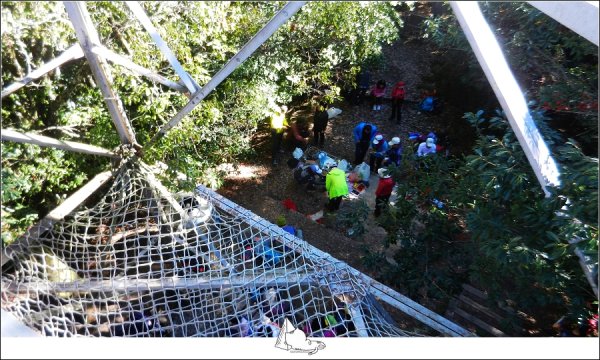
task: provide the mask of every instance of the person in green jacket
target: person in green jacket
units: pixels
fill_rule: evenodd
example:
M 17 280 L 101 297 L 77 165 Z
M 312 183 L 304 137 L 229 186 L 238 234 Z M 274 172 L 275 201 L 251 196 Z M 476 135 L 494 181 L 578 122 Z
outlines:
M 326 206 L 326 210 L 333 212 L 339 209 L 341 201 L 343 196 L 347 195 L 349 192 L 348 186 L 346 180 L 346 173 L 337 167 L 333 167 L 326 176 L 326 188 L 329 197 L 329 201 Z

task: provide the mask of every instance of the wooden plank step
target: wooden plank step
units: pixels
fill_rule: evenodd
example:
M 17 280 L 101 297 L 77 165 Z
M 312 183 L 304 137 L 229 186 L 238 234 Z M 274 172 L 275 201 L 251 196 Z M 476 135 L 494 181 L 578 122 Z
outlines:
M 487 300 L 488 298 L 488 294 L 468 284 L 462 284 L 462 288 L 467 292 L 483 300 Z
M 444 316 L 449 320 L 463 327 L 471 333 L 476 334 L 476 327 L 471 323 L 459 316 L 457 316 L 454 310 L 457 308 L 457 298 L 451 298 L 447 309 Z
M 470 307 L 483 314 L 491 319 L 501 322 L 505 320 L 504 318 L 491 310 L 485 306 L 482 305 L 476 302 L 463 294 L 460 294 L 458 299 Z
M 457 307 L 453 308 L 453 313 L 467 320 L 471 323 L 475 325 L 479 328 L 494 336 L 499 337 L 503 337 L 508 336 L 500 330 L 469 314 L 463 310 Z
M 483 315 L 487 321 L 488 320 L 493 321 L 493 325 L 499 327 L 508 320 L 502 316 L 488 308 L 472 300 L 472 299 L 461 294 L 459 297 L 459 300 L 466 305 L 471 309 L 475 310 L 475 314 Z M 510 336 L 524 334 L 526 330 L 521 327 L 516 325 L 512 325 L 512 329 L 513 329 L 515 333 L 511 332 Z M 468 308 L 464 310 L 469 310 Z

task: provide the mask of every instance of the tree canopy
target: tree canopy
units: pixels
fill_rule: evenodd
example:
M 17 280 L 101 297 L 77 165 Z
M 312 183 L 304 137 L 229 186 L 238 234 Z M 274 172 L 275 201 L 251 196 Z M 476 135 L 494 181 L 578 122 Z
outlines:
M 144 153 L 143 160 L 150 164 L 160 162 L 168 166 L 161 179 L 168 185 L 182 190 L 190 189 L 199 182 L 214 186 L 220 183 L 222 176 L 216 169 L 221 163 L 235 163 L 244 157 L 252 156 L 251 138 L 277 104 L 289 103 L 294 99 L 316 95 L 332 100 L 339 99 L 340 85 L 352 82 L 362 63 L 379 55 L 382 44 L 396 39 L 401 21 L 392 3 L 368 2 L 309 2 L 184 119 L 182 123 Z M 202 86 L 286 3 L 280 2 L 195 2 L 144 2 L 143 6 L 162 36 L 187 72 Z M 2 108 L 3 127 L 33 132 L 113 149 L 119 145 L 119 139 L 85 58 L 63 65 L 33 84 L 3 99 Z M 107 159 L 25 144 L 2 142 L 2 193 L 3 241 L 8 241 L 102 168 L 109 166 Z M 4 87 L 55 57 L 77 41 L 62 2 L 2 2 L 2 82 Z M 112 68 L 114 89 L 120 97 L 139 143 L 143 145 L 189 100 L 181 94 L 114 64 Z M 123 2 L 86 2 L 88 10 L 104 45 L 141 66 L 152 69 L 172 80 L 177 80 L 177 76 L 141 25 Z

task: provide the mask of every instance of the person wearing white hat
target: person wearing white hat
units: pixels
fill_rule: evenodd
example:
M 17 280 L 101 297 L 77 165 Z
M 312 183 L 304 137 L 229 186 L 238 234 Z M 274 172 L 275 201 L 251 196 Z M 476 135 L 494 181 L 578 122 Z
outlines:
M 401 144 L 401 141 L 399 137 L 393 137 L 389 143 L 389 148 L 385 155 L 383 163 L 384 168 L 385 167 L 391 164 L 395 164 L 396 166 L 400 165 L 402 158 L 403 148 Z
M 375 206 L 374 216 L 377 217 L 381 214 L 381 210 L 389 203 L 389 200 L 395 185 L 394 181 L 389 173 L 387 168 L 381 168 L 378 170 L 379 180 L 378 185 L 375 193 L 376 197 Z
M 382 165 L 383 160 L 385 155 L 389 148 L 388 142 L 384 139 L 383 134 L 377 133 L 374 138 L 371 145 L 371 153 L 369 158 L 369 162 L 370 168 L 372 172 L 376 172 Z
M 422 156 L 426 156 L 430 154 L 436 153 L 436 146 L 433 138 L 429 137 L 428 137 L 425 142 L 421 143 L 418 148 L 417 151 L 417 156 L 421 157 Z

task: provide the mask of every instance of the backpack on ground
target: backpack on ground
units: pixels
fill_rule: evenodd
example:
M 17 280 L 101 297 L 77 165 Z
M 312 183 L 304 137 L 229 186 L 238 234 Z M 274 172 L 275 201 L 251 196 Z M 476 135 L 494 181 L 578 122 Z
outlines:
M 420 103 L 419 108 L 422 111 L 428 112 L 432 112 L 434 109 L 434 97 L 430 96 L 428 96 Z

